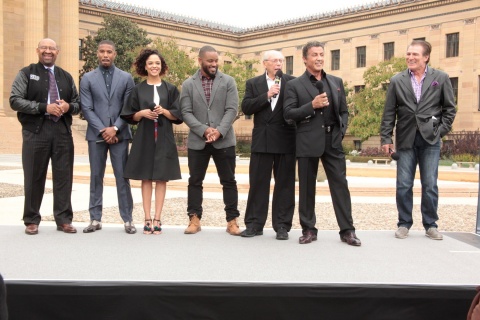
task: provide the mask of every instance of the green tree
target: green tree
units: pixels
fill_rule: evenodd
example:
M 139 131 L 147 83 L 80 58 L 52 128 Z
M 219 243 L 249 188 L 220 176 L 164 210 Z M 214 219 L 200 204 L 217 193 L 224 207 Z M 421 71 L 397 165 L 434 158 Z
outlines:
M 349 107 L 350 116 L 349 133 L 362 139 L 363 141 L 374 135 L 378 135 L 380 131 L 381 122 L 386 96 L 386 91 L 388 87 L 389 79 L 397 73 L 406 69 L 406 63 L 404 58 L 395 57 L 387 61 L 383 61 L 378 64 L 367 69 L 363 76 L 365 86 L 361 91 L 356 93 L 350 88 L 345 88 L 349 94 L 347 100 Z
M 245 94 L 246 82 L 249 79 L 255 76 L 257 71 L 256 69 L 252 67 L 255 64 L 260 62 L 254 59 L 242 60 L 237 56 L 230 53 L 226 53 L 225 56 L 231 59 L 231 62 L 225 63 L 222 67 L 222 71 L 226 74 L 230 75 L 235 79 L 239 96 L 239 103 L 241 103 Z M 243 110 L 242 112 L 241 107 L 239 104 L 237 119 L 243 115 Z
M 195 59 L 190 58 L 187 52 L 179 48 L 179 46 L 175 38 L 170 38 L 164 41 L 160 38 L 156 38 L 152 44 L 152 48 L 156 48 L 165 59 L 169 69 L 168 73 L 164 76 L 165 80 L 175 85 L 180 89 L 182 84 L 189 76 L 193 75 L 198 68 L 195 63 Z
M 147 31 L 138 27 L 138 25 L 124 17 L 112 15 L 105 15 L 103 18 L 102 26 L 94 37 L 88 35 L 85 40 L 85 46 L 81 49 L 85 63 L 80 73 L 80 78 L 84 74 L 94 69 L 98 66 L 97 51 L 98 43 L 103 40 L 109 40 L 115 43 L 117 55 L 115 61 L 115 65 L 119 68 L 128 72 L 132 67 L 138 47 L 144 47 L 151 43 L 151 40 L 147 38 Z

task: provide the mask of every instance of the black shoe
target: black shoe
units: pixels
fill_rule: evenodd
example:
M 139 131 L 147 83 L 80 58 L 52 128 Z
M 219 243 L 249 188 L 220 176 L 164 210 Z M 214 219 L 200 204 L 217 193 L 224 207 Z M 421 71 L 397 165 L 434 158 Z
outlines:
M 252 237 L 256 236 L 263 235 L 263 231 L 257 231 L 256 229 L 250 228 L 247 227 L 245 230 L 240 233 L 240 236 L 245 237 Z
M 299 239 L 299 243 L 302 244 L 307 244 L 317 240 L 317 236 L 313 231 L 309 230 L 302 232 L 303 234 Z
M 278 229 L 276 237 L 277 240 L 288 240 L 289 238 L 287 230 L 284 228 L 282 227 Z
M 355 246 L 361 246 L 361 242 L 360 239 L 358 239 L 354 231 L 350 230 L 347 230 L 341 235 L 340 236 L 342 242 L 346 242 L 348 245 Z

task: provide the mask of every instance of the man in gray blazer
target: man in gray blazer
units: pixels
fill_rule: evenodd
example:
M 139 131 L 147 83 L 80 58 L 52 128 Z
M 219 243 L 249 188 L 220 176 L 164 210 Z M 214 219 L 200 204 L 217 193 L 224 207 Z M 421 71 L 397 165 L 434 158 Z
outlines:
M 86 138 L 88 142 L 89 156 L 91 173 L 89 210 L 91 219 L 90 223 L 82 232 L 87 233 L 102 229 L 101 223 L 103 200 L 103 181 L 106 165 L 107 155 L 109 151 L 116 182 L 120 215 L 125 224 L 125 231 L 130 234 L 134 234 L 136 229 L 132 221 L 133 202 L 129 180 L 124 178 L 124 168 L 126 164 L 128 153 L 129 139 L 131 139 L 131 132 L 129 126 L 120 116 L 123 105 L 134 86 L 134 82 L 130 74 L 121 70 L 114 65 L 116 54 L 114 43 L 105 39 L 99 43 L 97 53 L 99 67 L 83 76 L 80 86 L 80 94 L 83 114 L 88 123 Z
M 201 69 L 183 83 L 180 98 L 180 105 L 184 121 L 190 129 L 188 137 L 188 163 L 190 175 L 188 189 L 188 204 L 187 211 L 190 221 L 184 234 L 194 234 L 201 230 L 200 221 L 203 211 L 202 205 L 203 199 L 203 182 L 211 156 L 215 163 L 223 190 L 223 197 L 225 206 L 227 225 L 227 232 L 232 235 L 239 235 L 240 231 L 237 222 L 237 217 L 239 217 L 237 184 L 235 178 L 235 151 L 236 139 L 232 126 L 237 114 L 239 100 L 236 84 L 233 78 L 218 71 L 218 53 L 212 46 L 205 46 L 200 49 L 198 60 Z
M 412 189 L 417 165 L 419 166 L 422 188 L 421 204 L 422 222 L 426 232 L 426 236 L 435 240 L 442 240 L 443 236 L 437 230 L 438 189 L 437 184 L 441 138 L 451 130 L 456 113 L 454 95 L 449 77 L 446 73 L 427 66 L 430 58 L 431 44 L 422 40 L 413 40 L 407 49 L 406 58 L 408 69 L 391 78 L 387 94 L 381 126 L 381 142 L 384 152 L 393 153 L 395 149 L 392 138 L 394 126 L 396 129 L 396 153 L 398 157 L 397 164 L 396 200 L 399 219 L 398 226 L 395 236 L 400 239 L 406 238 L 412 223 L 413 193 Z

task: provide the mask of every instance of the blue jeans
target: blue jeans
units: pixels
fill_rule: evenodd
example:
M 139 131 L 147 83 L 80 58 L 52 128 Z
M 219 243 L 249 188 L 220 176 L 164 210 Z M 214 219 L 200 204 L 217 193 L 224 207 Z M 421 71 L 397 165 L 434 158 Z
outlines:
M 438 188 L 437 184 L 439 160 L 440 156 L 440 141 L 432 145 L 425 141 L 417 130 L 413 147 L 410 149 L 397 150 L 397 153 L 400 157 L 397 163 L 396 201 L 399 216 L 398 227 L 402 227 L 410 228 L 413 223 L 412 215 L 413 203 L 413 187 L 417 164 L 418 163 L 422 188 L 421 199 L 422 224 L 426 230 L 431 227 L 437 227 L 436 221 L 438 220 L 437 210 L 438 204 Z

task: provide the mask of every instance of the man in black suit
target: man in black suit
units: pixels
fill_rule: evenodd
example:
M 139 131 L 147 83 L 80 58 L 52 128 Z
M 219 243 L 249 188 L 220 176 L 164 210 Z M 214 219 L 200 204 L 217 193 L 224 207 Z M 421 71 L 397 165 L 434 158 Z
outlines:
M 252 134 L 252 141 L 249 174 L 249 182 L 250 186 L 244 222 L 247 228 L 241 233 L 241 237 L 251 237 L 263 234 L 263 228 L 267 220 L 272 169 L 275 182 L 272 203 L 272 225 L 277 234 L 276 239 L 281 240 L 287 240 L 291 228 L 295 204 L 295 126 L 286 122 L 283 116 L 283 99 L 286 82 L 295 78 L 289 75 L 284 75 L 281 71 L 284 59 L 283 55 L 277 51 L 267 51 L 264 55 L 263 62 L 266 72 L 260 76 L 250 79 L 246 83 L 246 90 L 242 105 L 242 111 L 247 115 L 254 115 L 254 126 Z
M 23 219 L 26 226 L 25 233 L 31 235 L 38 234 L 38 226 L 41 220 L 40 209 L 44 193 L 47 172 L 50 159 L 51 159 L 53 187 L 53 214 L 58 230 L 67 233 L 76 233 L 76 229 L 72 226 L 73 212 L 71 202 L 71 196 L 73 177 L 74 148 L 71 128 L 72 116 L 80 112 L 79 96 L 71 74 L 54 64 L 60 50 L 52 39 L 44 39 L 39 42 L 36 51 L 40 61 L 23 68 L 17 75 L 13 83 L 10 98 L 11 108 L 17 112 L 17 116 L 22 126 L 23 145 L 22 150 L 22 161 L 24 173 L 24 188 L 25 197 Z
M 438 232 L 437 227 L 438 188 L 437 184 L 441 137 L 450 132 L 456 114 L 454 94 L 449 77 L 445 72 L 428 67 L 432 45 L 422 40 L 414 40 L 407 49 L 406 55 L 407 69 L 391 78 L 387 94 L 381 126 L 381 139 L 382 147 L 385 152 L 393 152 L 394 148 L 392 137 L 394 127 L 396 127 L 397 163 L 397 189 L 396 193 L 398 216 L 398 229 L 395 234 L 396 238 L 403 239 L 407 237 L 409 230 L 413 223 L 412 215 L 413 203 L 413 187 L 417 164 L 420 172 L 422 189 L 421 203 L 422 223 L 426 231 L 426 236 L 434 240 L 442 240 L 443 236 Z
M 315 200 L 316 182 L 319 160 L 320 158 L 327 176 L 335 214 L 340 228 L 340 239 L 350 245 L 360 246 L 361 242 L 356 236 L 351 211 L 351 202 L 346 175 L 346 167 L 345 156 L 342 146 L 342 140 L 346 132 L 348 117 L 348 113 L 345 94 L 342 79 L 331 75 L 327 75 L 323 69 L 324 65 L 324 45 L 316 40 L 308 43 L 303 47 L 302 53 L 306 71 L 303 75 L 287 83 L 284 104 L 284 118 L 297 122 L 296 147 L 296 156 L 298 160 L 299 190 L 299 212 L 303 235 L 299 239 L 300 244 L 305 244 L 317 240 L 317 235 L 315 209 Z

